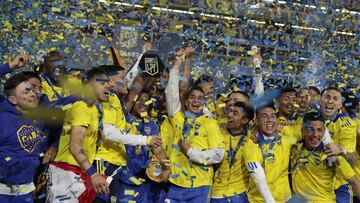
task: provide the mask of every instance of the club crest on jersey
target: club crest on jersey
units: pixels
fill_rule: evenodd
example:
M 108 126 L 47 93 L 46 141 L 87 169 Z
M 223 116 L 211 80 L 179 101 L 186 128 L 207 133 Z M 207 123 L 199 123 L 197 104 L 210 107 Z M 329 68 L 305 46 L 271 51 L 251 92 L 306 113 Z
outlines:
M 199 125 L 201 124 L 195 124 L 194 127 L 195 130 L 199 130 L 201 126 Z
M 146 135 L 150 135 L 151 131 L 151 127 L 147 126 L 146 127 L 145 125 L 144 130 L 146 134 Z
M 39 143 L 41 139 L 41 137 L 39 133 L 39 129 L 36 127 L 31 125 L 27 126 L 28 125 L 22 125 L 17 132 L 17 136 L 21 147 L 26 151 L 29 153 L 33 152 L 33 151 Z

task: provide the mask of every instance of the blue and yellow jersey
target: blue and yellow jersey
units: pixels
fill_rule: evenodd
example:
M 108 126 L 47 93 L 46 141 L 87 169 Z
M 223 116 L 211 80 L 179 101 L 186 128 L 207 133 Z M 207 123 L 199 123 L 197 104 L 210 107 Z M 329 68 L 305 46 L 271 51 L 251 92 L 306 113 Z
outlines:
M 65 96 L 74 94 L 79 95 L 81 94 L 82 88 L 82 84 L 83 86 L 81 79 L 75 78 L 77 77 L 65 76 L 60 83 L 61 83 L 61 86 L 64 90 L 64 94 Z
M 355 153 L 356 157 L 356 162 L 354 168 L 355 173 L 357 178 L 360 179 L 360 153 L 359 155 L 360 150 L 357 146 L 357 149 Z M 356 123 L 357 127 L 357 131 L 360 132 L 360 117 L 356 117 L 355 119 L 354 117 L 354 122 Z M 357 143 L 360 142 L 359 138 L 358 136 L 360 135 L 358 132 L 357 135 Z
M 196 119 L 185 119 L 184 112 L 178 112 L 172 117 L 170 119 L 174 132 L 171 147 L 170 162 L 171 175 L 169 181 L 174 184 L 181 187 L 190 188 L 212 185 L 214 172 L 212 166 L 207 164 L 201 165 L 193 163 L 189 160 L 187 156 L 182 153 L 179 146 L 177 145 L 179 140 L 184 140 L 184 142 L 189 144 L 193 147 L 202 150 L 218 148 L 224 148 L 224 137 L 216 120 L 207 117 L 203 115 L 199 115 Z M 187 126 L 191 126 L 187 134 L 186 138 L 183 136 L 184 122 L 186 122 Z
M 47 75 L 43 73 L 44 74 L 40 74 L 41 80 L 42 90 L 42 94 L 46 94 L 48 97 L 49 101 L 52 101 L 57 100 L 65 96 L 69 96 L 70 95 L 65 95 L 64 89 L 61 87 L 56 85 L 51 81 L 49 77 L 45 76 Z
M 98 139 L 98 122 L 99 116 L 97 108 L 93 105 L 89 105 L 82 101 L 78 101 L 73 104 L 72 107 L 65 112 L 65 116 L 63 128 L 59 144 L 58 153 L 55 159 L 55 161 L 68 163 L 72 165 L 79 166 L 79 165 L 70 152 L 69 148 L 71 128 L 74 126 L 81 126 L 86 127 L 86 132 L 83 138 L 82 147 L 84 150 L 90 163 L 92 163 L 95 157 L 96 151 L 96 147 Z
M 292 180 L 293 190 L 295 194 L 304 198 L 309 202 L 331 202 L 335 203 L 337 201 L 335 200 L 334 185 L 335 175 L 344 179 L 352 178 L 355 174 L 351 167 L 344 158 L 340 156 L 338 157 L 339 165 L 333 168 L 329 168 L 326 160 L 326 156 L 323 152 L 324 145 L 321 143 L 318 148 L 310 151 L 306 149 L 303 143 L 299 143 L 292 149 L 291 168 L 291 174 Z
M 299 126 L 301 127 L 303 123 L 303 116 L 302 116 L 298 114 L 296 114 L 296 118 L 295 116 L 293 121 L 294 125 Z
M 327 120 L 326 123 L 327 128 L 329 132 L 334 143 L 338 144 L 342 146 L 346 149 L 347 153 L 354 153 L 356 150 L 356 125 L 354 121 L 344 112 L 340 112 L 334 116 L 331 120 Z M 336 189 L 342 185 L 347 184 L 347 181 L 344 180 L 340 178 L 337 178 L 336 181 L 335 189 Z
M 160 126 L 159 132 L 162 139 L 162 145 L 165 152 L 168 158 L 171 155 L 173 147 L 172 147 L 174 136 L 173 137 L 174 132 L 172 126 L 168 117 L 166 115 L 161 125 Z
M 282 131 L 282 136 L 276 134 L 272 140 L 265 140 L 263 135 L 261 134 L 258 135 L 258 143 L 254 143 L 251 139 L 245 144 L 244 151 L 244 156 L 245 164 L 253 162 L 259 162 L 263 166 L 266 176 L 266 180 L 268 184 L 270 190 L 273 196 L 277 202 L 286 202 L 291 198 L 291 194 L 288 176 L 288 171 L 290 156 L 291 149 L 293 145 L 295 145 L 298 140 L 296 136 L 292 135 L 287 135 Z M 251 177 L 249 183 L 249 188 L 247 192 L 248 198 L 250 202 L 264 202 L 263 198 L 258 190 L 254 181 Z
M 48 132 L 44 130 L 43 126 L 40 123 L 26 117 L 20 112 L 6 99 L 0 106 L 0 181 L 1 183 L 10 185 L 17 184 L 26 184 L 34 182 L 34 175 L 38 166 L 40 165 L 40 160 L 39 158 L 46 149 Z
M 236 135 L 232 135 L 226 130 L 224 130 L 225 149 L 226 151 L 224 158 L 219 168 L 215 171 L 214 180 L 211 196 L 214 197 L 229 197 L 240 194 L 246 191 L 248 187 L 249 177 L 247 169 L 244 160 L 244 146 L 248 138 L 247 130 L 241 134 Z
M 109 98 L 109 102 L 105 102 L 101 103 L 104 112 L 103 119 L 103 124 L 109 124 L 114 125 L 117 129 L 122 130 L 126 130 L 126 123 L 125 116 L 123 112 L 121 102 L 115 94 L 111 94 Z M 112 164 L 119 166 L 126 166 L 126 153 L 125 148 L 123 144 L 117 143 L 110 141 L 106 141 L 99 145 L 97 155 L 96 153 L 96 158 L 100 158 Z
M 290 126 L 299 126 L 301 127 L 303 120 L 303 116 L 299 115 L 301 114 L 296 113 L 290 116 L 285 117 L 281 116 L 278 117 L 278 123 L 285 126 L 285 124 L 291 123 L 290 124 Z
M 300 125 L 293 125 L 291 126 L 286 126 L 282 127 L 281 131 L 280 132 L 281 135 L 286 136 L 290 136 L 294 137 L 297 141 L 301 141 L 303 139 L 301 131 L 302 126 Z
M 126 149 L 126 153 L 127 169 L 129 170 L 129 174 L 132 176 L 139 178 L 145 178 L 145 171 L 148 165 L 151 161 L 151 151 L 150 147 L 146 146 L 135 146 L 125 145 Z M 136 132 L 133 134 L 140 134 L 144 136 L 156 136 L 160 133 L 156 124 L 153 120 L 146 118 L 141 119 L 137 119 L 133 117 L 132 119 L 132 123 L 131 124 L 136 127 L 135 128 L 133 132 Z
M 341 146 L 345 147 L 346 151 L 349 153 L 351 153 L 355 152 L 356 148 L 356 129 L 357 127 L 355 122 L 345 113 L 339 113 L 330 120 L 326 121 L 326 125 L 329 132 L 334 143 L 340 144 Z
M 69 76 L 66 76 L 62 78 L 59 85 L 54 84 L 54 83 L 44 73 L 40 75 L 41 79 L 42 90 L 42 94 L 46 94 L 50 100 L 48 101 L 52 101 L 75 94 L 76 95 L 81 95 L 84 90 L 83 89 L 83 85 L 81 80 L 77 78 Z

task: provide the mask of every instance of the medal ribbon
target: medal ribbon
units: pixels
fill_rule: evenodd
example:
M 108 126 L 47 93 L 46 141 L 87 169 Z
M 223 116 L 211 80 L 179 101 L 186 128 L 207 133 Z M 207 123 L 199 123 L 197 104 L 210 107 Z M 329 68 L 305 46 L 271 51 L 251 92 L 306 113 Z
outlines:
M 241 145 L 244 143 L 246 134 L 247 134 L 247 128 L 246 128 L 238 135 L 230 135 L 230 148 L 228 157 L 229 161 L 230 168 L 232 167 L 235 161 L 235 157 Z M 242 136 L 238 142 L 234 150 L 232 147 L 232 136 L 240 136 L 241 134 Z
M 275 134 L 275 138 L 271 140 L 264 140 L 264 136 L 260 131 L 259 136 L 259 145 L 261 149 L 262 155 L 265 163 L 265 159 L 269 157 L 270 155 L 270 153 L 265 153 L 264 143 L 265 144 L 270 143 L 270 146 L 268 150 L 269 151 L 273 149 L 277 141 L 281 139 L 281 137 L 277 134 Z
M 104 115 L 103 106 L 100 104 L 102 103 L 96 102 L 95 105 L 98 111 L 99 116 L 98 119 L 98 132 L 100 133 L 101 139 L 99 140 L 99 144 L 101 144 L 102 143 L 104 139 L 103 138 L 103 113 Z
M 185 116 L 183 127 L 182 133 L 183 139 L 183 141 L 185 141 L 189 135 L 191 130 L 192 129 L 194 124 L 195 124 L 196 118 L 201 116 L 202 115 L 204 114 L 202 112 L 196 115 L 196 114 L 186 111 L 184 116 Z M 191 124 L 189 124 L 187 119 L 189 118 L 192 119 Z
M 62 88 L 61 96 L 54 88 L 55 85 L 51 82 L 51 81 L 45 74 L 41 74 L 40 77 L 46 81 L 49 85 L 53 91 L 56 97 L 59 99 L 64 97 L 64 88 Z
M 289 172 L 290 173 L 294 172 L 297 168 L 305 164 L 304 163 L 304 162 L 300 160 L 306 160 L 311 156 L 313 155 L 314 156 L 317 158 L 319 158 L 319 155 L 314 153 L 317 151 L 321 151 L 322 150 L 324 146 L 323 147 L 323 143 L 322 143 L 317 147 L 310 152 L 310 153 L 305 156 L 301 156 L 305 148 L 305 145 L 304 142 L 301 148 L 300 153 L 298 154 L 296 162 L 294 166 L 292 167 L 291 168 Z

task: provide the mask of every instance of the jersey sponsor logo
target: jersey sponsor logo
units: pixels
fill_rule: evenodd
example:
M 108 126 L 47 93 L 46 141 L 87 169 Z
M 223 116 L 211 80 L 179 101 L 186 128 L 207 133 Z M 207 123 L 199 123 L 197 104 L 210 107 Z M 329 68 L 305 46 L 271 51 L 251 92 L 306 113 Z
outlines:
M 38 127 L 32 125 L 26 126 L 28 125 L 22 125 L 17 132 L 17 136 L 21 147 L 26 151 L 29 153 L 33 152 L 39 143 L 41 139 L 41 138 Z

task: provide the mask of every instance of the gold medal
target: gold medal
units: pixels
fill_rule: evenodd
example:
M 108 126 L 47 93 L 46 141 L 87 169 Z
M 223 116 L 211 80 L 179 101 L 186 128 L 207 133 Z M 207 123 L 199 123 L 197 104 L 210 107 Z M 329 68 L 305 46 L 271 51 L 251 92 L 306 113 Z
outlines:
M 160 162 L 155 158 L 151 163 L 150 161 L 150 163 L 146 169 L 146 173 L 148 177 L 152 180 L 156 182 L 159 182 L 160 180 L 160 176 L 163 170 L 163 168 Z

